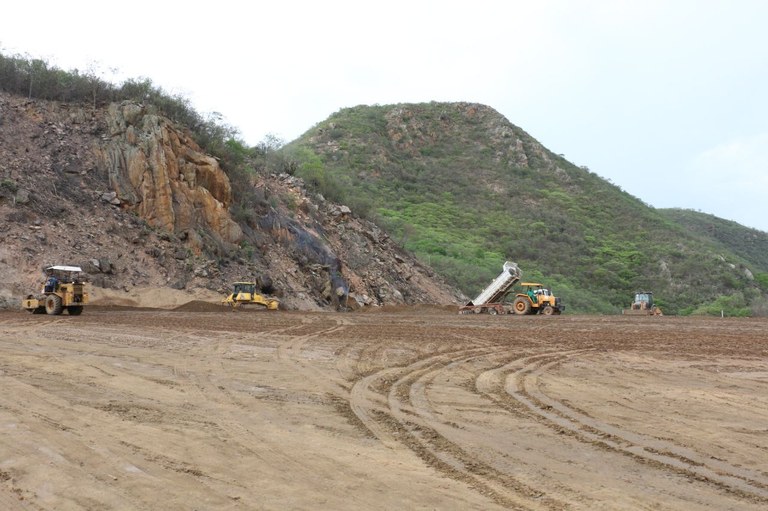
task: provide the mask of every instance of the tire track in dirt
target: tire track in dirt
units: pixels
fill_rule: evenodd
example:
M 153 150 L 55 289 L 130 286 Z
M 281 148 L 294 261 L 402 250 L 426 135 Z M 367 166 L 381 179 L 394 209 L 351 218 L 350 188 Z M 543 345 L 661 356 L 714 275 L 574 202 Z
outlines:
M 547 396 L 541 389 L 541 380 L 548 371 L 567 360 L 587 353 L 592 350 L 577 350 L 573 351 L 550 352 L 516 360 L 504 366 L 483 373 L 476 379 L 476 387 L 479 392 L 493 400 L 501 406 L 518 412 L 522 409 L 536 417 L 538 421 L 560 432 L 565 432 L 586 443 L 626 455 L 660 469 L 684 474 L 699 481 L 716 486 L 731 493 L 761 502 L 768 502 L 768 483 L 761 474 L 737 467 L 666 440 L 648 436 L 605 423 L 587 415 L 562 402 Z
M 313 474 L 302 459 L 289 456 L 280 446 L 262 439 L 256 430 L 245 423 L 244 418 L 254 408 L 252 403 L 221 381 L 212 378 L 216 375 L 229 374 L 226 355 L 238 341 L 226 332 L 217 332 L 197 330 L 178 331 L 153 328 L 150 342 L 179 353 L 173 358 L 186 360 L 181 369 L 178 364 L 171 366 L 170 381 L 178 391 L 187 395 L 185 401 L 198 403 L 195 409 L 186 409 L 181 402 L 177 408 L 165 407 L 165 420 L 171 429 L 181 423 L 184 428 L 191 427 L 205 435 L 217 438 L 223 451 L 230 452 L 232 457 L 261 460 L 270 466 L 278 466 L 309 479 L 314 479 L 318 485 L 322 483 L 322 476 Z M 143 446 L 137 441 L 130 443 L 121 441 L 122 445 L 129 449 L 133 456 L 140 456 L 148 465 L 196 479 L 200 485 L 208 488 L 207 492 L 224 500 L 230 499 L 233 494 L 248 494 L 251 490 L 249 486 L 232 478 L 213 474 L 206 467 L 172 453 L 163 453 L 153 448 Z M 134 377 L 141 377 L 152 383 L 158 384 L 157 378 L 137 374 L 130 370 Z M 154 364 L 166 367 L 162 360 L 153 360 Z
M 434 355 L 428 354 L 417 358 L 405 366 L 391 367 L 376 371 L 354 382 L 349 395 L 349 405 L 353 413 L 360 421 L 382 444 L 392 449 L 402 449 L 402 445 L 397 433 L 390 427 L 385 427 L 384 424 L 392 421 L 386 392 L 391 386 L 393 382 L 400 378 L 400 375 L 415 371 L 439 358 L 444 358 L 444 354 Z M 465 353 L 467 349 L 463 348 L 450 353 Z
M 567 509 L 574 500 L 573 490 L 555 480 L 548 480 L 545 485 L 539 482 L 535 484 L 524 483 L 509 472 L 518 471 L 522 458 L 501 466 L 486 458 L 487 453 L 479 452 L 476 443 L 455 434 L 468 426 L 462 413 L 467 410 L 463 406 L 443 401 L 441 410 L 437 409 L 428 395 L 428 388 L 446 388 L 447 383 L 454 388 L 452 395 L 460 388 L 474 396 L 472 411 L 487 414 L 510 414 L 509 410 L 501 409 L 492 401 L 481 396 L 473 386 L 480 367 L 496 364 L 498 360 L 521 359 L 524 355 L 504 347 L 488 353 L 455 360 L 444 366 L 437 366 L 414 379 L 399 391 L 404 396 L 408 391 L 408 399 L 401 400 L 406 406 L 410 403 L 410 411 L 416 414 L 438 435 L 438 429 L 443 432 L 438 444 L 443 446 L 454 455 L 461 453 L 460 459 L 474 473 L 490 479 L 506 487 L 512 487 L 531 501 L 527 504 L 548 509 Z M 494 455 L 502 454 L 514 460 L 516 455 L 497 446 L 493 448 Z M 585 496 L 577 496 L 580 502 L 585 500 Z M 494 433 L 493 429 L 487 429 L 486 434 Z M 442 382 L 434 383 L 441 376 Z
M 143 389 L 142 395 L 126 396 L 124 404 L 119 402 L 95 408 L 100 411 L 142 425 L 163 424 L 163 428 L 191 428 L 226 439 L 231 443 L 221 445 L 227 449 L 235 449 L 234 454 L 263 458 L 276 465 L 288 467 L 292 470 L 301 471 L 304 463 L 286 456 L 280 449 L 260 442 L 260 451 L 252 450 L 248 444 L 259 436 L 240 424 L 241 412 L 215 414 L 205 413 L 208 404 L 241 411 L 247 406 L 224 387 L 211 379 L 211 363 L 222 365 L 222 357 L 232 342 L 225 332 L 220 333 L 195 330 L 177 331 L 151 327 L 144 330 L 141 336 L 126 334 L 122 330 L 104 326 L 95 330 L 99 338 L 83 339 L 80 335 L 75 338 L 62 328 L 57 333 L 57 342 L 77 341 L 80 347 L 91 351 L 93 346 L 101 346 L 98 354 L 90 353 L 107 362 L 115 348 L 159 348 L 174 353 L 173 358 L 187 360 L 181 370 L 178 364 L 167 365 L 162 358 L 138 356 L 130 365 L 110 365 L 109 376 L 144 380 L 146 384 L 135 386 Z M 140 456 L 147 465 L 198 479 L 200 485 L 208 487 L 208 493 L 217 495 L 223 500 L 228 498 L 234 482 L 222 480 L 207 473 L 205 469 L 171 454 L 166 454 L 114 438 L 111 444 L 120 444 L 129 449 L 130 457 Z M 158 385 L 158 391 L 169 386 L 178 392 L 195 394 L 200 407 L 196 409 L 165 406 L 162 410 L 154 407 L 151 397 L 153 385 Z M 158 371 L 166 372 L 168 378 L 155 376 Z M 246 486 L 235 484 L 238 489 L 245 490 Z M 222 366 L 219 374 L 228 374 Z M 78 353 L 74 347 L 71 352 Z
M 199 332 L 200 339 L 206 341 L 198 343 L 184 369 L 174 371 L 188 380 L 186 388 L 196 395 L 194 401 L 215 403 L 218 408 L 224 408 L 228 413 L 219 412 L 214 421 L 219 434 L 227 439 L 227 447 L 238 446 L 237 453 L 257 457 L 267 465 L 283 467 L 288 471 L 314 481 L 321 487 L 324 479 L 323 473 L 315 473 L 307 465 L 306 460 L 291 457 L 277 444 L 256 439 L 260 436 L 243 422 L 243 415 L 254 411 L 254 395 L 243 388 L 232 388 L 232 381 L 211 379 L 216 375 L 236 375 L 243 369 L 231 365 L 244 360 L 243 356 L 235 347 L 239 345 L 269 346 L 270 357 L 295 372 L 301 374 L 302 379 L 310 379 L 316 391 L 312 392 L 321 401 L 338 408 L 338 401 L 346 402 L 348 394 L 348 383 L 341 379 L 336 379 L 309 363 L 303 355 L 304 348 L 315 339 L 320 339 L 344 328 L 344 320 L 334 321 L 334 327 L 325 325 L 326 318 L 301 318 L 300 323 L 283 328 L 254 332 L 243 331 L 241 326 L 235 329 L 236 335 L 226 332 Z M 248 438 L 259 446 L 255 449 L 248 446 Z M 220 365 L 214 370 L 210 369 L 211 363 Z M 181 336 L 176 332 L 175 338 Z
M 352 389 L 350 404 L 356 414 L 384 445 L 393 449 L 409 449 L 429 465 L 452 478 L 463 482 L 499 504 L 511 509 L 565 509 L 564 504 L 548 497 L 541 491 L 524 484 L 511 475 L 499 471 L 440 434 L 430 423 L 440 422 L 433 414 L 422 393 L 422 383 L 448 368 L 461 365 L 473 360 L 508 352 L 508 348 L 489 346 L 466 348 L 423 358 L 404 367 L 385 369 L 359 380 Z
M 310 317 L 301 319 L 301 324 L 277 330 L 248 335 L 252 339 L 258 339 L 275 344 L 274 359 L 311 382 L 320 400 L 332 406 L 350 422 L 355 423 L 357 418 L 344 410 L 348 404 L 350 382 L 344 378 L 322 370 L 310 362 L 311 358 L 304 355 L 312 341 L 319 341 L 317 346 L 324 347 L 326 338 L 333 340 L 334 333 L 342 331 L 351 323 L 344 318 L 335 318 L 333 327 L 320 324 L 328 320 L 321 317 Z M 318 486 L 322 486 L 326 478 L 325 472 L 329 467 L 320 468 L 308 463 L 305 458 L 290 458 L 279 445 L 261 441 L 258 450 L 249 450 L 271 466 L 280 466 L 290 473 L 302 474 L 302 478 L 313 480 Z M 238 420 L 232 419 L 218 424 L 228 433 L 237 436 L 248 429 Z M 228 398 L 238 406 L 249 408 L 247 404 L 240 401 L 227 389 L 221 386 L 215 386 L 210 390 L 219 392 L 224 400 Z M 359 501 L 356 496 L 351 495 L 346 498 L 351 502 Z M 330 349 L 329 354 L 336 353 Z M 314 463 L 322 463 L 316 459 Z M 355 424 L 359 429 L 362 425 Z
M 12 331 L 16 337 L 21 334 L 30 334 L 44 330 L 48 330 L 52 329 L 58 324 L 64 323 L 65 325 L 71 322 L 80 320 L 80 317 L 60 317 L 42 316 L 36 315 L 35 319 L 39 319 L 39 321 L 30 321 L 31 317 L 26 320 L 3 320 L 0 324 L 0 334 Z
M 315 383 L 329 394 L 346 399 L 349 393 L 349 382 L 338 376 L 330 374 L 319 369 L 313 364 L 308 363 L 307 358 L 302 355 L 303 348 L 311 341 L 327 336 L 344 329 L 345 325 L 338 323 L 334 326 L 322 328 L 312 332 L 283 339 L 278 338 L 290 335 L 290 330 L 274 337 L 279 341 L 277 349 L 277 361 L 288 364 L 305 377 L 311 376 Z
M 325 394 L 331 402 L 338 413 L 359 430 L 379 438 L 384 437 L 384 431 L 379 429 L 376 423 L 363 411 L 356 413 L 352 395 L 357 392 L 349 379 L 344 377 L 337 358 L 333 366 L 338 374 L 333 374 L 329 371 L 323 371 L 314 365 L 309 363 L 301 354 L 305 346 L 313 340 L 342 331 L 347 325 L 343 322 L 337 322 L 336 326 L 321 328 L 312 332 L 296 336 L 290 336 L 292 330 L 298 332 L 306 329 L 306 325 L 283 331 L 278 335 L 274 336 L 278 343 L 276 354 L 276 359 L 304 377 L 311 379 L 316 388 Z M 358 352 L 353 347 L 353 343 L 349 343 L 341 350 L 347 359 L 351 353 Z M 354 366 L 351 358 L 340 366 L 350 371 Z M 388 443 L 385 439 L 384 444 L 392 448 L 399 447 L 394 443 Z M 332 353 L 336 354 L 340 350 L 336 350 Z
M 510 475 L 496 469 L 440 433 L 436 428 L 441 421 L 432 413 L 430 404 L 423 394 L 423 382 L 429 380 L 453 365 L 464 364 L 474 359 L 499 353 L 486 351 L 480 354 L 453 360 L 448 363 L 436 363 L 422 370 L 405 375 L 392 386 L 389 395 L 389 407 L 395 417 L 419 444 L 410 446 L 426 460 L 443 468 L 448 465 L 447 471 L 455 477 L 468 483 L 482 493 L 492 496 L 498 503 L 509 506 L 518 506 L 528 510 L 532 507 L 550 509 L 563 509 L 565 505 L 546 496 L 546 492 L 525 484 Z
M 0 409 L 9 412 L 13 418 L 13 433 L 6 433 L 6 440 L 19 432 L 23 433 L 24 442 L 13 441 L 5 445 L 5 461 L 17 459 L 38 459 L 36 472 L 44 473 L 48 470 L 60 470 L 73 480 L 72 488 L 76 488 L 75 481 L 80 485 L 108 485 L 117 479 L 113 474 L 122 474 L 125 467 L 132 464 L 115 449 L 97 451 L 91 448 L 92 439 L 81 434 L 102 415 L 101 411 L 88 409 L 75 404 L 69 402 L 35 385 L 14 379 L 4 383 L 6 394 L 1 402 Z M 132 500 L 129 490 L 113 487 L 109 492 L 103 494 L 98 502 L 91 502 L 91 506 L 119 508 L 127 506 Z M 35 498 L 36 488 L 27 486 L 19 482 L 15 489 L 20 497 L 26 501 Z M 83 505 L 75 490 L 72 495 L 62 496 L 65 502 L 70 498 L 72 504 Z M 22 482 L 27 474 L 18 474 Z

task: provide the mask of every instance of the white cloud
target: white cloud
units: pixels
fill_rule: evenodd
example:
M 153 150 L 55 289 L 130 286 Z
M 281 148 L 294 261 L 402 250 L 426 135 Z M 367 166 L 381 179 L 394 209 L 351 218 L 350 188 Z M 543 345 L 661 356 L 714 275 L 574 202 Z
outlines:
M 709 176 L 727 177 L 731 180 L 757 186 L 760 192 L 768 192 L 768 189 L 764 188 L 768 183 L 768 132 L 765 132 L 724 143 L 707 150 L 696 156 L 693 162 L 694 166 Z
M 768 207 L 765 202 L 768 197 L 768 131 L 719 144 L 696 155 L 680 174 L 673 177 L 670 183 L 677 192 L 677 197 L 671 198 L 667 201 L 677 206 L 698 209 L 768 232 Z

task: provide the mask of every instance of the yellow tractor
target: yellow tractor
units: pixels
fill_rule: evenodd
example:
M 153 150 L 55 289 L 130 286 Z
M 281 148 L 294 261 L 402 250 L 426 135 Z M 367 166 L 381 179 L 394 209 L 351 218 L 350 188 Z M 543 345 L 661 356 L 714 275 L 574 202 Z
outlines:
M 520 315 L 537 314 L 552 315 L 561 314 L 565 307 L 562 303 L 560 298 L 552 295 L 550 290 L 543 287 L 541 283 L 523 282 L 521 284 L 524 288 L 522 293 L 517 293 L 512 306 L 514 313 Z
M 624 309 L 621 314 L 628 315 L 644 315 L 663 316 L 662 309 L 654 304 L 653 293 L 648 291 L 640 291 L 635 294 L 635 297 L 629 309 Z
M 80 278 L 81 268 L 77 266 L 56 265 L 45 268 L 46 280 L 39 295 L 29 295 L 22 302 L 22 308 L 36 314 L 46 313 L 50 315 L 59 315 L 65 310 L 71 315 L 80 315 L 89 298 L 85 285 Z
M 264 307 L 269 310 L 277 310 L 280 304 L 279 300 L 263 296 L 256 291 L 258 286 L 256 282 L 235 282 L 233 286 L 233 292 L 223 299 L 222 304 L 231 306 L 233 310 L 238 308 L 242 305 L 249 304 L 256 304 Z

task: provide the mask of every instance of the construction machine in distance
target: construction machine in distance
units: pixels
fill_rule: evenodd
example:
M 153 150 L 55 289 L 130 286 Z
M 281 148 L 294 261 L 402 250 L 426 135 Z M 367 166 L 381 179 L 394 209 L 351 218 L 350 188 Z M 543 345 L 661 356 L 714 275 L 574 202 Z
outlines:
M 507 260 L 503 266 L 502 272 L 473 300 L 459 308 L 459 314 L 478 313 L 487 313 L 492 315 L 513 313 L 520 315 L 536 314 L 540 313 L 546 315 L 561 314 L 565 308 L 560 298 L 552 295 L 549 289 L 544 288 L 541 284 L 529 282 L 523 283 L 524 289 L 522 293 L 517 293 L 511 307 L 504 301 L 511 292 L 514 285 L 522 279 L 522 272 L 516 263 Z
M 80 315 L 89 299 L 85 284 L 81 279 L 82 270 L 79 266 L 55 265 L 44 268 L 46 280 L 39 295 L 30 294 L 22 302 L 22 307 L 34 314 L 60 315 L 65 309 L 70 315 Z
M 622 314 L 627 315 L 646 315 L 659 316 L 663 315 L 662 310 L 654 302 L 653 297 L 653 293 L 648 291 L 640 291 L 635 293 L 634 301 L 632 303 L 629 309 L 622 310 Z
M 233 310 L 238 308 L 243 305 L 250 304 L 254 304 L 265 307 L 268 310 L 278 310 L 280 303 L 278 299 L 266 297 L 257 292 L 258 283 L 252 282 L 235 282 L 233 285 L 233 292 L 222 300 L 222 304 L 231 306 Z

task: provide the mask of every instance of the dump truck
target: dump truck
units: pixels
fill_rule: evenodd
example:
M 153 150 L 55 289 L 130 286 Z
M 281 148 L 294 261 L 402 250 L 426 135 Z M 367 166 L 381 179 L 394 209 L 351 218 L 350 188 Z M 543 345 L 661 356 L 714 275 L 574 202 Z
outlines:
M 659 316 L 663 315 L 662 310 L 654 302 L 653 297 L 653 293 L 649 291 L 637 291 L 635 295 L 634 299 L 629 308 L 622 311 L 622 314 L 629 315 L 648 315 Z
M 265 296 L 257 292 L 258 284 L 255 282 L 235 282 L 233 285 L 233 291 L 221 301 L 223 305 L 229 305 L 233 310 L 238 308 L 243 305 L 250 304 L 255 304 L 264 307 L 269 310 L 277 310 L 280 304 L 279 300 Z
M 82 270 L 79 266 L 61 265 L 53 265 L 45 268 L 46 281 L 38 295 L 30 294 L 22 302 L 22 308 L 36 314 L 60 315 L 65 309 L 69 315 L 80 315 L 89 299 L 85 284 L 81 279 Z
M 459 308 L 459 314 L 476 313 L 488 313 L 493 315 L 507 313 L 503 301 L 512 288 L 522 278 L 522 272 L 516 263 L 507 260 L 503 265 L 502 272 L 485 288 L 480 293 L 475 299 L 470 301 L 465 305 Z
M 525 290 L 521 293 L 517 293 L 510 307 L 505 301 L 507 297 L 512 291 L 514 285 L 522 279 L 522 272 L 516 263 L 507 260 L 503 265 L 502 271 L 490 284 L 479 293 L 477 297 L 459 308 L 459 314 L 478 313 L 487 313 L 492 315 L 513 313 L 521 315 L 542 313 L 547 315 L 554 314 L 560 314 L 565 308 L 559 297 L 555 297 L 548 289 L 537 283 L 523 283 Z

